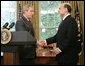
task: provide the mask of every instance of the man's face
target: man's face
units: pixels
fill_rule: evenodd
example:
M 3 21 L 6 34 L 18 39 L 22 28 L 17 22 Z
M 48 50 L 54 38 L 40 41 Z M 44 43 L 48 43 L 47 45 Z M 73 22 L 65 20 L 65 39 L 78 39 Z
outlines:
M 26 12 L 25 12 L 28 18 L 32 18 L 32 17 L 34 13 L 34 9 L 31 7 L 30 6 Z
M 61 4 L 59 8 L 59 11 L 58 11 L 60 15 L 64 15 L 65 14 L 67 10 L 64 6 L 64 4 Z

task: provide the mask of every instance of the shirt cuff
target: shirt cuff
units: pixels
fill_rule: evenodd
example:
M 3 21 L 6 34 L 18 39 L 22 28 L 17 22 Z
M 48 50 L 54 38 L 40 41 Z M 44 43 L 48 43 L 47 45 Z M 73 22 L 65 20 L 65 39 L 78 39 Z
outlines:
M 46 40 L 44 40 L 45 42 L 45 46 L 47 46 L 47 44 Z
M 57 52 L 58 50 L 59 53 L 62 52 L 59 48 L 55 48 L 53 49 Z
M 63 52 L 58 48 L 55 49 L 58 50 L 59 52 Z

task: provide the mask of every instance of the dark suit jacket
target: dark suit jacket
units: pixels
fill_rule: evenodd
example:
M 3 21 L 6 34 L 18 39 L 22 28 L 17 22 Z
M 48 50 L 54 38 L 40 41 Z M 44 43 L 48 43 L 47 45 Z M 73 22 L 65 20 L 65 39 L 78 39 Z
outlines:
M 18 20 L 17 20 L 15 28 L 16 28 L 16 31 L 26 31 L 30 32 L 30 33 L 35 39 L 34 32 L 34 31 L 32 23 L 30 21 L 26 21 L 28 20 L 23 16 L 20 16 L 22 17 Z M 35 58 L 36 56 L 36 51 L 35 53 L 36 49 L 36 45 L 34 46 L 26 47 L 28 46 L 19 47 L 20 58 Z M 24 38 L 24 37 L 23 36 L 23 38 Z
M 59 47 L 60 48 L 62 52 L 58 55 L 59 57 L 60 60 L 61 58 L 61 61 L 68 62 L 73 61 L 73 59 L 75 59 L 80 51 L 81 51 L 81 45 L 79 41 L 78 43 L 78 36 L 77 38 L 78 33 L 78 29 L 77 24 L 74 18 L 70 17 L 72 16 L 70 15 L 66 17 L 65 20 L 62 21 L 59 27 L 58 31 L 55 36 L 54 36 L 50 38 L 46 39 L 47 43 L 48 44 L 57 42 L 55 43 L 57 43 L 57 47 Z

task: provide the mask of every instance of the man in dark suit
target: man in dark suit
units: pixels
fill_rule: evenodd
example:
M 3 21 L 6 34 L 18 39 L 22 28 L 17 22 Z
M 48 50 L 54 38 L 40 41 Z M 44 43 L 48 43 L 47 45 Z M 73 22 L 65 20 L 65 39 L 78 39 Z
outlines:
M 41 46 L 45 46 L 52 43 L 56 43 L 57 44 L 55 49 L 54 50 L 55 54 L 56 52 L 56 58 L 58 61 L 60 65 L 76 65 L 78 61 L 79 57 L 78 54 L 81 50 L 81 45 L 79 41 L 78 40 L 78 35 L 77 37 L 78 33 L 78 27 L 76 22 L 74 18 L 73 17 L 72 18 L 70 14 L 71 12 L 71 7 L 69 3 L 62 3 L 59 9 L 59 12 L 62 17 L 63 20 L 62 21 L 60 25 L 59 26 L 58 33 L 57 31 L 56 35 L 45 40 L 40 40 L 39 43 Z
M 16 28 L 16 31 L 27 31 L 35 38 L 34 32 L 33 25 L 30 19 L 31 19 L 33 14 L 34 14 L 34 10 L 32 6 L 26 5 L 25 7 L 24 5 L 22 12 L 23 10 L 23 13 L 19 20 L 17 20 L 15 28 Z M 36 57 L 36 43 L 34 47 L 33 45 L 31 46 L 30 47 L 25 45 L 26 46 L 20 47 L 19 46 L 19 51 L 20 61 L 21 65 L 29 65 L 33 64 L 34 61 Z M 23 38 L 24 38 L 24 37 L 23 36 Z

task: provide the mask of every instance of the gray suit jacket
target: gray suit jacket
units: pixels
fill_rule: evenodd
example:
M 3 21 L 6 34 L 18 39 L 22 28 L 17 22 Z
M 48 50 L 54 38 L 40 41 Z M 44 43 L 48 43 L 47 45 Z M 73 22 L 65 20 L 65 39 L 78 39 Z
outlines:
M 28 31 L 35 39 L 34 32 L 34 31 L 32 23 L 29 21 L 23 16 L 21 16 L 21 17 L 18 21 L 17 19 L 16 26 L 15 27 L 16 31 Z M 19 47 L 19 50 L 20 58 L 35 58 L 36 56 L 36 43 L 35 46 L 33 46 L 27 47 L 26 45 L 24 46 Z M 24 37 L 23 36 L 23 38 L 24 38 Z

